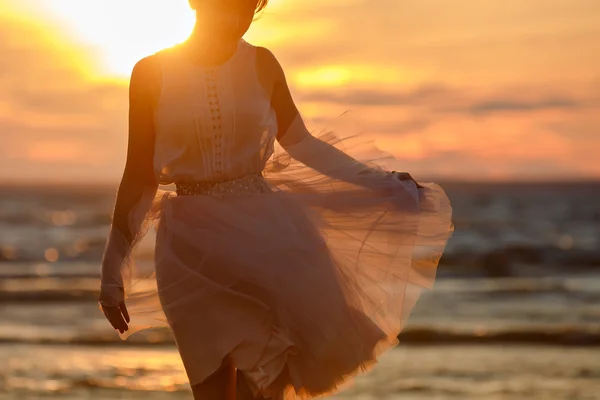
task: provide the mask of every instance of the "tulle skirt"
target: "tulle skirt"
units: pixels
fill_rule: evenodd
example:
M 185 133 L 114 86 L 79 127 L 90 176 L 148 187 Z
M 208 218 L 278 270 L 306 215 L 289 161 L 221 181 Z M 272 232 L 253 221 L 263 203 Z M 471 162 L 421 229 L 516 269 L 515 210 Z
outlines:
M 423 289 L 432 288 L 438 262 L 453 228 L 451 221 L 451 206 L 443 190 L 435 184 L 425 184 L 419 190 L 412 181 L 387 179 L 374 190 L 331 179 L 290 160 L 273 159 L 262 174 L 267 191 L 258 193 L 240 192 L 222 196 L 198 195 L 177 195 L 172 191 L 160 191 L 144 221 L 144 232 L 153 232 L 153 254 L 150 259 L 141 257 L 130 260 L 129 286 L 126 290 L 133 324 L 127 335 L 139 329 L 167 324 L 171 327 L 191 384 L 200 383 L 227 362 L 242 371 L 256 394 L 277 399 L 313 398 L 334 393 L 353 375 L 370 367 L 382 352 L 397 344 L 397 337 Z

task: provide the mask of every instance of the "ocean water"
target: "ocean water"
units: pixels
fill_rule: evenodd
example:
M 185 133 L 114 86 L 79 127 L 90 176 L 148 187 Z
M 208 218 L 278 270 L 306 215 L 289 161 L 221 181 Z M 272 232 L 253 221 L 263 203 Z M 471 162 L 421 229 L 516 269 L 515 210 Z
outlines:
M 489 400 L 511 399 L 522 400 L 588 400 L 600 398 L 600 350 L 596 348 L 572 348 L 567 350 L 559 347 L 510 345 L 478 346 L 402 346 L 386 354 L 378 365 L 370 374 L 359 377 L 353 385 L 333 399 L 374 400 L 384 399 L 421 400 L 441 399 L 464 400 L 484 399 Z M 111 400 L 115 399 L 174 400 L 190 400 L 191 396 L 175 348 L 161 346 L 137 348 L 89 346 L 57 346 L 21 344 L 0 346 L 0 373 L 4 379 L 0 399 L 79 399 Z
M 397 349 L 386 355 L 375 369 L 335 398 L 355 399 L 600 399 L 600 201 L 600 184 L 483 184 L 444 184 L 454 205 L 456 232 L 443 259 L 435 288 L 420 300 Z M 123 344 L 112 331 L 96 305 L 100 261 L 117 187 L 85 186 L 0 187 L 0 399 L 191 399 L 186 379 L 168 330 L 139 333 Z

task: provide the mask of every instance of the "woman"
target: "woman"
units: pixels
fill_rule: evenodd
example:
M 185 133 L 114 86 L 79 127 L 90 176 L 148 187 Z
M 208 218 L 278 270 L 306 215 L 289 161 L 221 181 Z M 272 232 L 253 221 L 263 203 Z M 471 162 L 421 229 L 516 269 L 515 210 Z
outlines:
M 283 72 L 276 58 L 266 49 L 250 45 L 242 39 L 257 12 L 264 8 L 268 0 L 189 0 L 198 20 L 192 36 L 184 43 L 141 60 L 135 67 L 130 82 L 129 140 L 127 162 L 115 205 L 113 222 L 103 260 L 100 304 L 109 322 L 124 337 L 140 329 L 167 324 L 171 327 L 196 399 L 260 399 L 309 398 L 333 393 L 352 375 L 371 366 L 381 352 L 397 344 L 397 336 L 421 290 L 432 286 L 437 264 L 452 230 L 450 203 L 441 188 L 433 184 L 417 184 L 409 175 L 385 172 L 375 164 L 360 162 L 338 149 L 340 144 L 356 143 L 357 138 L 316 137 L 308 132 L 292 100 Z M 151 227 L 156 233 L 153 263 L 134 263 L 134 250 Z M 282 156 L 273 156 L 275 141 L 286 151 Z M 160 185 L 175 184 L 175 191 L 157 190 Z

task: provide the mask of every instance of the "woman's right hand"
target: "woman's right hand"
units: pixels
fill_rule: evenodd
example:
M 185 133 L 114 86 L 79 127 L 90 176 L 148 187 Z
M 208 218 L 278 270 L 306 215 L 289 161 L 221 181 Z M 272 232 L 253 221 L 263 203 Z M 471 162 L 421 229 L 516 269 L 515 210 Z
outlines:
M 397 178 L 402 181 L 408 181 L 406 180 L 413 181 L 418 189 L 420 189 L 425 188 L 417 182 L 409 173 L 405 172 L 400 172 L 392 171 L 392 174 L 396 175 Z
M 102 287 L 99 302 L 100 306 L 106 318 L 110 323 L 114 329 L 118 331 L 122 334 L 129 329 L 128 325 L 130 321 L 130 317 L 124 301 L 124 289 L 121 287 L 118 288 L 114 287 L 110 287 L 108 291 L 112 292 L 116 290 L 120 291 L 119 296 L 119 300 L 115 300 L 114 293 L 107 293 L 107 288 Z

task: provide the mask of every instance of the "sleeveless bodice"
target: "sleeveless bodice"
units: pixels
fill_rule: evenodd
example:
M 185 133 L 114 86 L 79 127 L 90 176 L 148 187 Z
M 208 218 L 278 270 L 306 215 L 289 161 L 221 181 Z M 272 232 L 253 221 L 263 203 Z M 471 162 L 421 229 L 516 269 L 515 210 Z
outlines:
M 230 59 L 216 67 L 199 67 L 185 61 L 177 51 L 167 51 L 158 54 L 162 75 L 161 93 L 155 112 L 155 150 L 154 165 L 156 174 L 161 184 L 192 181 L 225 181 L 261 172 L 272 153 L 277 130 L 276 116 L 271 106 L 269 97 L 259 82 L 256 70 L 256 47 L 241 39 L 236 51 Z

